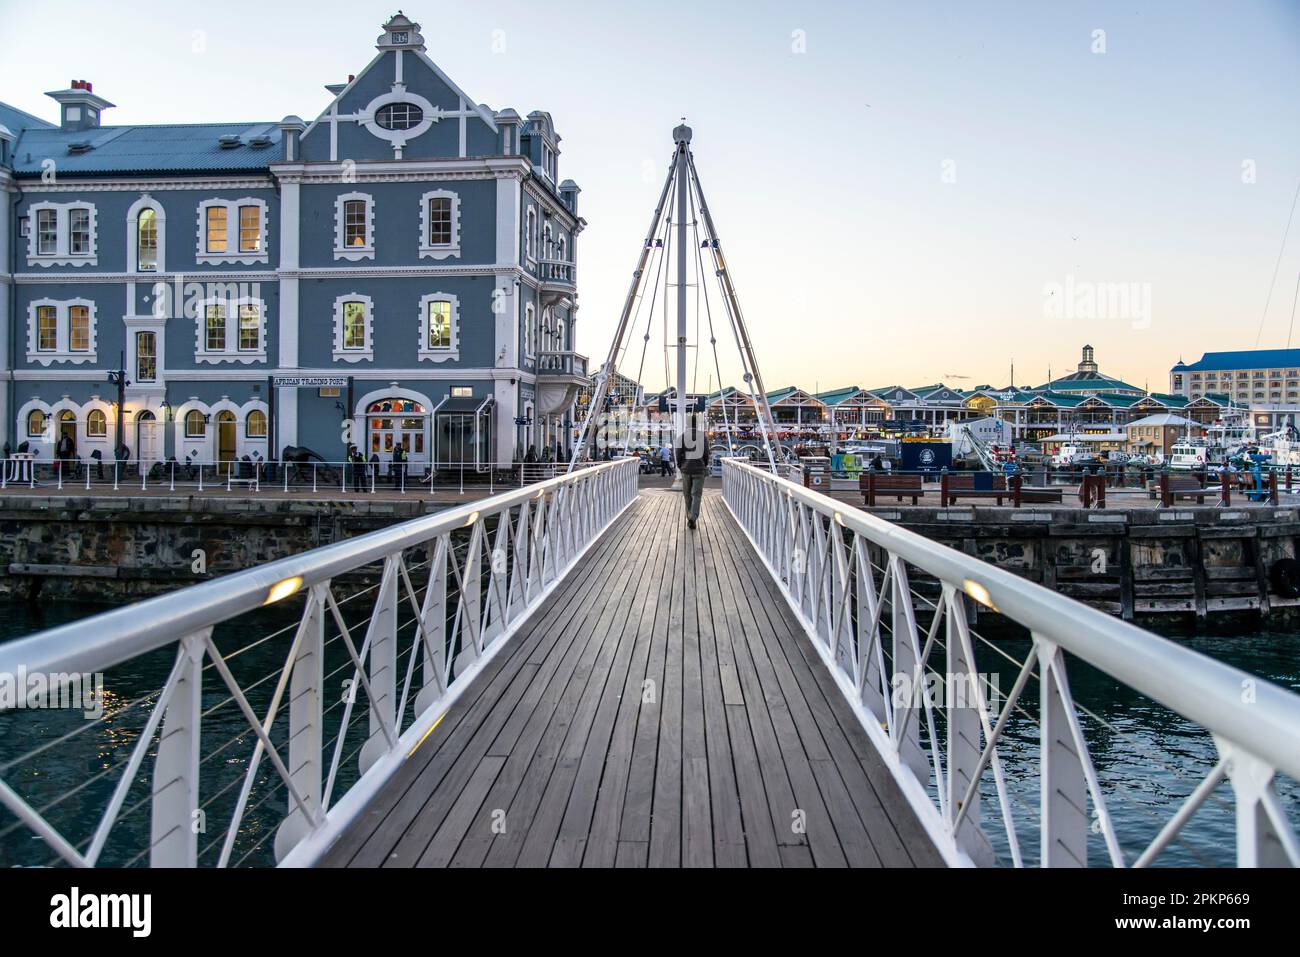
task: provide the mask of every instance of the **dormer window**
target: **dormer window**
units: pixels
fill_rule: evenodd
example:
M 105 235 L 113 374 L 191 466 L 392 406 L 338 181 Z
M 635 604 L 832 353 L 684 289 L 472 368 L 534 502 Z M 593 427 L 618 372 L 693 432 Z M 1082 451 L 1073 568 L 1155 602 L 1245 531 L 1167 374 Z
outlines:
M 388 130 L 408 130 L 420 124 L 423 120 L 423 110 L 417 105 L 407 102 L 398 102 L 384 105 L 376 112 L 376 123 L 382 128 Z

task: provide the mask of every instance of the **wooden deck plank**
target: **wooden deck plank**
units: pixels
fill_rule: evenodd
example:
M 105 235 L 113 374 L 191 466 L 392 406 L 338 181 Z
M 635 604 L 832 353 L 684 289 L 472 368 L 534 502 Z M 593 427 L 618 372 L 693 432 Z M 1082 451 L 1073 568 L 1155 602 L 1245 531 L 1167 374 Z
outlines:
M 868 828 L 872 843 L 885 866 L 905 866 L 914 863 L 924 866 L 942 866 L 942 860 L 855 717 L 844 706 L 840 691 L 791 612 L 776 583 L 752 548 L 734 552 L 749 571 L 748 580 L 757 582 L 767 591 L 768 601 L 758 603 L 766 612 L 772 631 L 766 634 L 786 637 L 781 646 L 787 653 L 793 674 L 803 689 L 805 698 L 847 788 Z M 736 526 L 735 533 L 743 538 L 745 534 Z
M 417 816 L 432 816 L 426 810 L 430 796 L 440 786 L 470 740 L 483 734 L 489 715 L 502 713 L 504 689 L 513 683 L 514 673 L 524 669 L 531 655 L 541 648 L 553 648 L 565 635 L 566 609 L 601 595 L 601 575 L 567 578 L 535 615 L 536 625 L 529 621 L 515 648 L 504 648 L 479 677 L 447 713 L 436 730 L 401 768 L 367 810 L 365 817 L 332 848 L 328 859 L 332 863 L 350 862 L 357 866 L 377 866 L 390 860 L 398 843 Z M 599 542 L 588 556 L 595 562 L 618 553 L 618 537 L 611 528 L 612 540 Z M 631 521 L 632 508 L 619 521 Z M 360 844 L 354 843 L 362 834 L 366 837 Z M 611 573 L 617 566 L 611 563 L 607 566 Z
M 424 746 L 398 772 L 325 858 L 328 864 L 407 866 L 871 866 L 939 863 L 938 856 L 769 574 L 715 491 L 707 492 L 699 530 L 686 530 L 681 494 L 647 489 L 465 691 Z

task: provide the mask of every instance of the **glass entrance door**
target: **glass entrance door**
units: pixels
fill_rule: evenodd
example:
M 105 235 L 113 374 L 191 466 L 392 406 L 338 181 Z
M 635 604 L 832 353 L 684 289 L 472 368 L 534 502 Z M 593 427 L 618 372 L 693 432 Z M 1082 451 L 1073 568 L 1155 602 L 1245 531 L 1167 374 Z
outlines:
M 427 451 L 428 415 L 422 404 L 410 399 L 394 398 L 373 402 L 367 411 L 368 446 L 365 457 L 376 456 L 385 468 L 392 460 L 394 450 L 399 442 L 407 452 L 408 472 L 422 475 L 429 463 Z

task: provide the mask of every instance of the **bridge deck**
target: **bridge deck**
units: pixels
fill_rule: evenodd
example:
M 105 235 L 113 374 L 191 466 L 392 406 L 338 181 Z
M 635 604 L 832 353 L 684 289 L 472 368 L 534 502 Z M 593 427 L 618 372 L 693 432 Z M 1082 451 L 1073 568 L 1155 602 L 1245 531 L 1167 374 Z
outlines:
M 707 491 L 699 531 L 686 530 L 680 493 L 645 490 L 459 700 L 323 860 L 325 866 L 902 866 L 941 864 L 941 860 L 719 494 Z

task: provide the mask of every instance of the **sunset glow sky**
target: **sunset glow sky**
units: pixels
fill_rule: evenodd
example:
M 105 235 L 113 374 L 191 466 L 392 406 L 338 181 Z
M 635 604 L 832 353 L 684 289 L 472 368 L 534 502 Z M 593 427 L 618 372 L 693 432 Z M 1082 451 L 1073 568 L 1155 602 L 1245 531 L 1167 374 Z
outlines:
M 1076 363 L 1083 342 L 1094 345 L 1102 371 L 1162 391 L 1172 362 L 1216 350 L 1285 345 L 1300 271 L 1300 223 L 1284 249 L 1267 315 L 1265 302 L 1300 175 L 1300 2 L 1023 3 L 529 2 L 406 2 L 405 13 L 421 23 L 430 56 L 470 95 L 494 108 L 548 109 L 563 139 L 559 174 L 582 185 L 581 211 L 591 224 L 579 240 L 579 351 L 603 357 L 672 147 L 671 130 L 683 115 L 695 130 L 694 150 L 770 388 L 1005 383 L 1014 360 L 1018 385 L 1034 385 Z M 84 77 L 116 105 L 106 124 L 313 118 L 330 102 L 323 87 L 363 68 L 392 5 L 369 2 L 112 4 L 2 1 L 7 46 L 0 99 L 52 120 L 56 105 L 42 94 Z M 1098 284 L 1125 284 L 1141 313 L 1091 318 L 1044 302 Z M 662 352 L 654 351 L 644 381 L 653 388 L 662 382 Z M 728 349 L 722 376 L 733 379 L 737 365 Z

